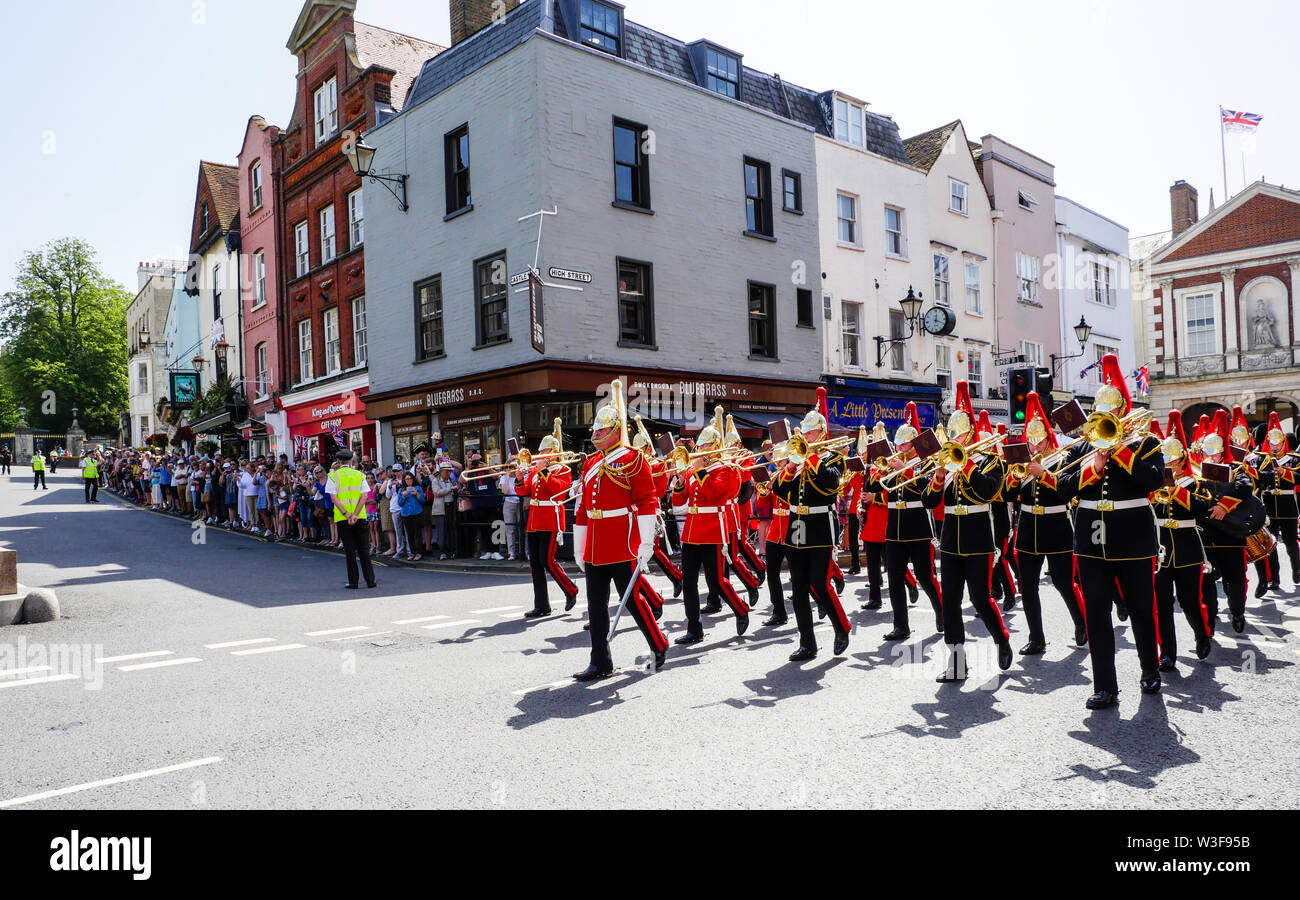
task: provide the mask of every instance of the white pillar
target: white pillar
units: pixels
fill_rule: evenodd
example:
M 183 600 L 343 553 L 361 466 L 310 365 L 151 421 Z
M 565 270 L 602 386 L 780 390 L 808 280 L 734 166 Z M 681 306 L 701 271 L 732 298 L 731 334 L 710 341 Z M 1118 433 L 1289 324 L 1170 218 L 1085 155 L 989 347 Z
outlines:
M 1296 320 L 1297 307 L 1300 303 L 1300 258 L 1288 260 L 1288 265 L 1290 269 L 1290 296 L 1286 305 L 1288 334 L 1292 336 L 1292 347 L 1293 363 L 1300 361 L 1300 335 Z
M 1174 308 L 1173 287 L 1174 281 L 1171 277 L 1159 280 L 1158 284 L 1162 298 L 1161 315 L 1162 321 L 1161 326 L 1163 338 L 1163 371 L 1166 376 L 1171 376 L 1175 374 L 1176 359 L 1175 355 L 1174 320 L 1175 312 Z
M 1224 323 L 1225 337 L 1225 370 L 1235 370 L 1240 368 L 1237 335 L 1237 303 L 1235 291 L 1235 276 L 1236 270 L 1230 268 L 1221 270 L 1223 284 L 1225 319 Z

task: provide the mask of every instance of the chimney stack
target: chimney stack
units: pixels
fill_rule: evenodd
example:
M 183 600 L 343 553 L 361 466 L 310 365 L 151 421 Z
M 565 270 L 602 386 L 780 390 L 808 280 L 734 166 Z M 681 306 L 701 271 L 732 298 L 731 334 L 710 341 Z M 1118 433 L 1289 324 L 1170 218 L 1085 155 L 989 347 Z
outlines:
M 481 30 L 493 24 L 495 16 L 507 14 L 521 4 L 522 0 L 449 0 L 452 44 L 457 45 L 468 39 Z
M 1176 238 L 1199 221 L 1198 202 L 1198 195 L 1196 189 L 1183 180 L 1179 180 L 1170 188 L 1171 200 L 1171 221 L 1173 238 Z

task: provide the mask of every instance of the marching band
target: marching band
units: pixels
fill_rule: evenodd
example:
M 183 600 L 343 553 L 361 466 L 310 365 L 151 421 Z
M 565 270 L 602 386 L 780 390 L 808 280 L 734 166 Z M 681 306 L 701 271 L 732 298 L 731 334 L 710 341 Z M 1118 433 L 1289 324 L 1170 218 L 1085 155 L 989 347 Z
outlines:
M 966 382 L 958 382 L 947 425 L 924 430 L 914 403 L 890 440 L 883 423 L 848 437 L 831 434 L 824 391 L 796 429 L 773 422 L 770 449 L 751 453 L 721 406 L 697 436 L 693 450 L 665 435 L 656 443 L 638 415 L 632 440 L 620 381 L 594 418 L 591 455 L 565 452 L 560 420 L 534 453 L 519 451 L 515 491 L 531 500 L 527 531 L 535 605 L 526 618 L 549 616 L 548 578 L 559 586 L 571 611 L 580 592 L 555 559 L 565 531 L 565 503 L 574 500 L 573 554 L 585 577 L 591 650 L 589 666 L 573 677 L 586 682 L 614 674 L 611 645 L 626 610 L 650 647 L 655 671 L 665 666 L 670 645 L 659 625 L 665 603 L 646 576 L 652 559 L 684 601 L 685 631 L 674 643 L 683 647 L 705 641 L 705 615 L 729 607 L 742 638 L 765 581 L 771 610 L 765 629 L 788 625 L 784 566 L 798 630 L 795 664 L 819 654 L 813 605 L 832 628 L 834 655 L 846 653 L 854 630 L 840 599 L 845 579 L 835 560 L 842 536 L 852 552 L 850 575 L 861 575 L 857 539 L 864 544 L 869 598 L 863 610 L 880 609 L 883 566 L 893 621 L 884 641 L 902 642 L 912 635 L 910 608 L 924 591 L 948 652 L 939 683 L 963 682 L 968 676 L 964 597 L 994 641 L 999 669 L 1008 671 L 1015 659 L 1007 618 L 1020 598 L 1028 637 L 1020 656 L 1044 655 L 1048 646 L 1039 587 L 1044 574 L 1062 598 L 1074 628 L 1073 643 L 1090 653 L 1094 689 L 1085 706 L 1094 710 L 1115 706 L 1119 696 L 1112 606 L 1128 622 L 1140 665 L 1139 689 L 1152 695 L 1177 665 L 1176 600 L 1191 631 L 1197 660 L 1212 655 L 1221 583 L 1234 632 L 1245 631 L 1248 564 L 1257 564 L 1257 598 L 1279 589 L 1280 543 L 1300 587 L 1296 477 L 1300 462 L 1275 412 L 1257 445 L 1240 408 L 1198 421 L 1189 442 L 1180 412 L 1171 412 L 1164 432 L 1150 412 L 1136 408 L 1115 355 L 1102 359 L 1102 383 L 1089 416 L 1075 403 L 1050 412 L 1030 393 L 1023 434 L 1010 435 L 974 412 Z M 755 497 L 772 506 L 761 555 L 747 539 Z M 666 498 L 681 529 L 679 565 L 667 542 L 660 499 Z M 841 496 L 852 503 L 845 527 L 836 514 Z M 701 606 L 700 571 L 704 571 L 710 604 Z M 611 627 L 610 586 L 620 601 Z

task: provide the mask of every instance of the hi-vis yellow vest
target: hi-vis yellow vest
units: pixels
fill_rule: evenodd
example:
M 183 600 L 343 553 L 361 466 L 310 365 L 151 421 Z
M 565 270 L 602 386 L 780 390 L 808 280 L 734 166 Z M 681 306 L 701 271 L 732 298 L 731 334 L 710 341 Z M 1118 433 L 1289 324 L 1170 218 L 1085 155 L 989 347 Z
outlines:
M 87 459 L 83 471 L 83 477 L 86 479 L 98 479 L 98 474 L 97 461 L 93 459 Z
M 337 470 L 333 475 L 336 491 L 334 498 L 334 522 L 345 521 L 348 515 L 355 509 L 357 518 L 364 521 L 367 517 L 364 499 L 364 492 L 366 485 L 365 476 L 359 471 L 346 466 Z
M 40 453 L 33 456 L 31 463 L 33 471 L 43 471 L 45 468 L 45 459 Z

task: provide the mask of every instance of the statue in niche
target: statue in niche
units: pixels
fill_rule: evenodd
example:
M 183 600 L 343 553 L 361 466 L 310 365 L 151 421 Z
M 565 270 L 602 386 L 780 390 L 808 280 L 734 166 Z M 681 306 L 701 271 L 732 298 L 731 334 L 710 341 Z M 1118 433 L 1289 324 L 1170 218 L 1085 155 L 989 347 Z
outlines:
M 1257 302 L 1257 308 L 1251 318 L 1253 342 L 1253 349 L 1275 348 L 1279 346 L 1275 331 L 1276 320 L 1266 304 L 1265 299 L 1261 298 Z

